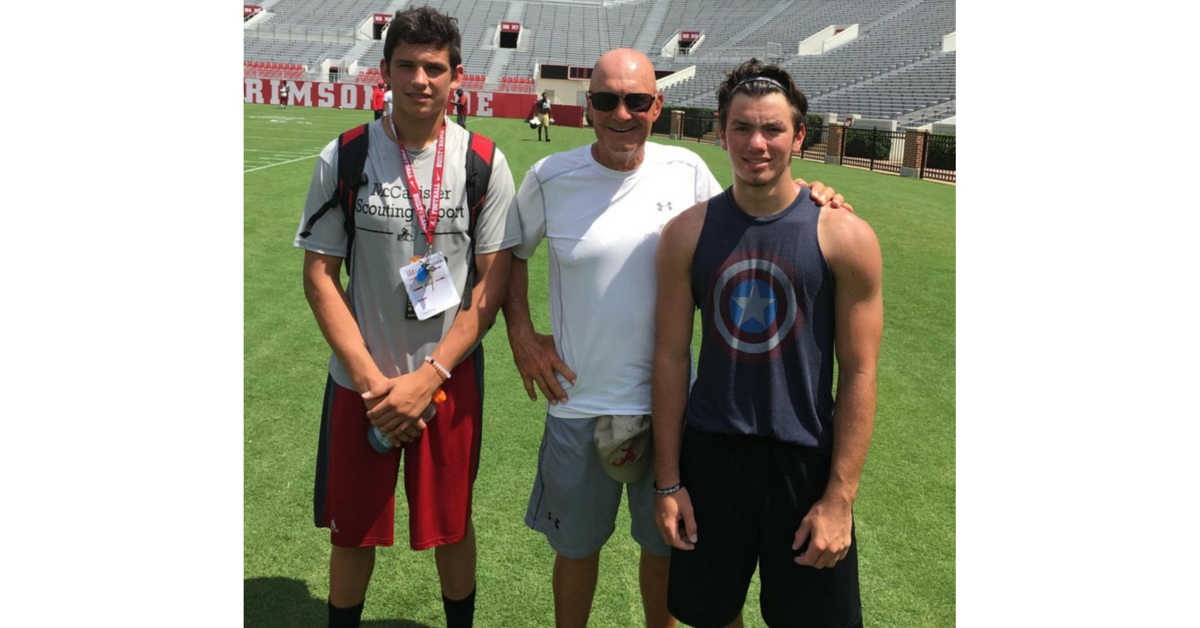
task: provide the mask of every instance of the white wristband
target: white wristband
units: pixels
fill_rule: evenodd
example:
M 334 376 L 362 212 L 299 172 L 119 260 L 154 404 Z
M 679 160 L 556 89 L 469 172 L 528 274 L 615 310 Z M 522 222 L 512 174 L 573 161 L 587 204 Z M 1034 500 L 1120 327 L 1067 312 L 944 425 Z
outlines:
M 439 373 L 442 377 L 444 381 L 450 379 L 451 375 L 449 371 L 438 362 L 431 356 L 426 356 L 425 361 L 431 364 Z

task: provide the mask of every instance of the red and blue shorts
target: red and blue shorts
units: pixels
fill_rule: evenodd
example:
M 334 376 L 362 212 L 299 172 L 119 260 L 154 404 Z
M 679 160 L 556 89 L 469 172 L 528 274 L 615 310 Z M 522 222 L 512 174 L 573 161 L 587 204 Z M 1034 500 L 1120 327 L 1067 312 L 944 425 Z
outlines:
M 482 356 L 479 350 L 457 366 L 442 387 L 448 398 L 437 407 L 437 414 L 418 439 L 382 455 L 373 449 L 366 438 L 370 424 L 360 394 L 328 379 L 323 406 L 314 494 L 314 517 L 316 526 L 331 529 L 331 544 L 342 547 L 391 546 L 394 542 L 395 493 L 400 463 L 403 457 L 405 493 L 409 507 L 410 547 L 418 551 L 463 540 L 471 514 L 472 491 L 479 464 L 481 435 L 482 387 Z

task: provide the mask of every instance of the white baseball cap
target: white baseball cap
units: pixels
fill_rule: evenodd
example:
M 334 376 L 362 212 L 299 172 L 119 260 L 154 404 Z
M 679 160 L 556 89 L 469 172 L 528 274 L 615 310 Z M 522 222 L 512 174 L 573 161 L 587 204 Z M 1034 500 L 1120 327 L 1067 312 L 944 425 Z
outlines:
M 652 451 L 652 423 L 650 415 L 603 416 L 598 419 L 594 433 L 593 440 L 602 465 L 608 475 L 618 482 L 631 483 L 640 480 L 649 468 Z

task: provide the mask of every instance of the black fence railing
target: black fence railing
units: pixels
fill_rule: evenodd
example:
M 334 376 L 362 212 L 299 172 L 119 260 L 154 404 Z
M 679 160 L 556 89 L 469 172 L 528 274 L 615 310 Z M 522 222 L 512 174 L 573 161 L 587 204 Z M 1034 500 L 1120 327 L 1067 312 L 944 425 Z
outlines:
M 926 134 L 924 161 L 920 169 L 920 178 L 956 182 L 955 149 L 956 135 Z
M 842 147 L 842 164 L 899 174 L 903 162 L 905 137 L 904 131 L 887 131 L 875 129 L 863 129 L 847 128 Z
M 823 161 L 827 151 L 827 127 L 814 125 L 806 125 L 804 141 L 800 152 L 793 154 L 801 158 L 818 161 Z
M 903 166 L 906 140 L 906 132 L 845 127 L 840 156 L 842 164 L 899 175 Z M 955 182 L 955 135 L 933 134 L 926 132 L 924 156 L 920 164 L 916 164 L 919 178 Z M 684 115 L 680 140 L 711 143 L 717 139 L 717 121 L 710 115 Z M 806 126 L 806 134 L 800 151 L 792 155 L 808 160 L 823 161 L 828 153 L 828 127 L 815 125 Z M 664 115 L 653 125 L 652 134 L 666 136 L 670 133 L 669 115 Z
M 683 118 L 682 133 L 680 140 L 700 142 L 703 138 L 710 141 L 716 137 L 717 122 L 711 115 L 685 114 Z M 652 135 L 668 136 L 671 131 L 670 111 L 665 111 L 652 126 Z
M 697 116 L 684 115 L 680 139 L 693 140 L 699 142 L 707 137 L 710 140 L 716 137 L 716 133 L 718 126 L 717 120 L 710 116 Z

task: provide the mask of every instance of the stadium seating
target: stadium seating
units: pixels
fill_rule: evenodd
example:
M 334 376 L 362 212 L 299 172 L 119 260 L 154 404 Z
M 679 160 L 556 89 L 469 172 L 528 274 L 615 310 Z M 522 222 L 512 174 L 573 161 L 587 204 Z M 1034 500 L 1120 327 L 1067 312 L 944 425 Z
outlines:
M 333 44 L 318 42 L 264 40 L 260 39 L 244 38 L 244 59 L 316 67 L 324 58 L 342 58 L 353 44 Z
M 505 0 L 421 0 L 426 4 L 457 18 L 463 35 L 462 54 L 467 73 L 462 87 L 520 93 L 536 93 L 534 69 L 539 62 L 590 66 L 607 49 L 635 46 L 650 56 L 659 69 L 682 69 L 696 65 L 695 78 L 665 90 L 666 104 L 715 107 L 715 90 L 729 69 L 752 56 L 765 60 L 769 44 L 779 44 L 780 57 L 775 59 L 790 71 L 809 98 L 812 113 L 858 114 L 873 118 L 898 119 L 918 111 L 943 110 L 955 99 L 955 52 L 941 52 L 942 37 L 955 31 L 955 0 L 741 0 L 735 4 L 718 0 L 635 0 L 604 5 L 554 1 L 524 2 Z M 257 38 L 253 26 L 245 30 L 244 59 L 315 68 L 324 60 L 359 61 L 360 72 L 350 80 L 362 83 L 378 82 L 378 60 L 382 57 L 383 41 L 353 45 L 354 30 L 374 13 L 394 6 L 366 0 L 281 0 L 268 8 L 271 28 L 311 29 L 288 39 Z M 859 38 L 819 56 L 796 56 L 798 42 L 829 26 L 859 24 Z M 691 56 L 662 57 L 659 50 L 680 30 L 702 30 L 705 39 Z M 523 24 L 520 48 L 497 56 L 493 43 L 500 21 L 515 20 Z M 282 68 L 253 68 L 254 72 L 283 73 Z M 332 32 L 341 43 L 327 43 Z
M 302 79 L 307 70 L 304 66 L 299 64 L 279 63 L 259 61 L 244 61 L 244 76 L 256 78 L 267 78 L 297 80 Z
M 354 82 L 362 84 L 375 84 L 381 81 L 382 77 L 379 69 L 375 67 L 371 67 L 364 70 L 360 70 L 354 79 Z
M 733 49 L 743 59 L 753 56 L 764 59 L 767 41 L 787 41 L 783 63 L 809 98 L 812 113 L 836 112 L 840 115 L 856 113 L 871 118 L 895 119 L 909 112 L 954 99 L 955 54 L 940 52 L 942 36 L 954 31 L 954 0 L 865 0 L 853 3 L 795 1 L 777 20 L 761 32 L 738 41 Z M 677 60 L 672 67 L 697 66 L 696 78 L 666 91 L 666 103 L 706 107 L 716 107 L 715 90 L 733 63 L 725 55 L 712 58 L 693 56 Z M 820 56 L 795 56 L 796 42 L 830 25 L 845 25 L 860 24 L 859 38 Z M 710 47 L 707 38 L 698 55 Z M 717 48 L 723 42 L 717 41 L 710 48 Z
M 480 74 L 465 74 L 461 86 L 464 90 L 478 90 L 483 88 L 487 76 Z
M 535 83 L 533 77 L 510 77 L 506 76 L 501 78 L 499 83 L 495 91 L 513 93 L 522 93 L 531 94 L 535 93 Z
M 376 12 L 381 12 L 386 5 L 376 0 L 279 0 L 268 10 L 276 16 L 271 21 L 273 26 L 304 26 L 334 29 L 352 29 Z

